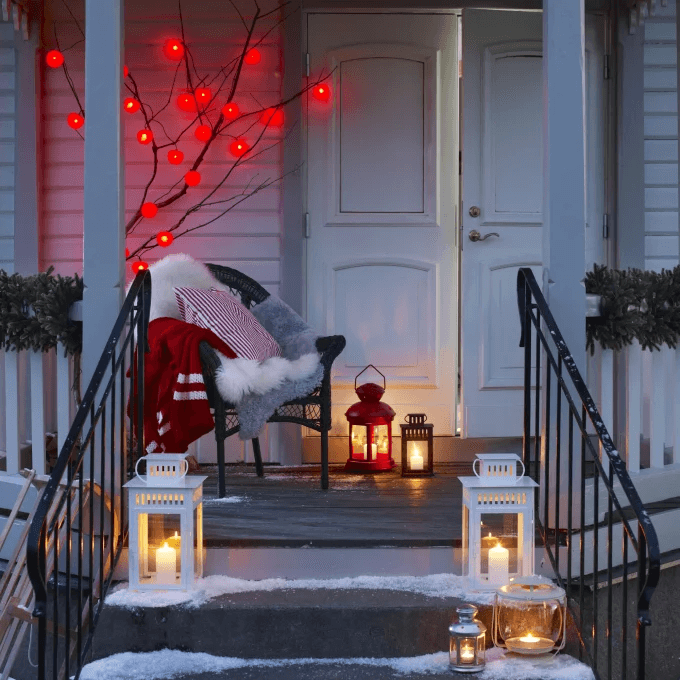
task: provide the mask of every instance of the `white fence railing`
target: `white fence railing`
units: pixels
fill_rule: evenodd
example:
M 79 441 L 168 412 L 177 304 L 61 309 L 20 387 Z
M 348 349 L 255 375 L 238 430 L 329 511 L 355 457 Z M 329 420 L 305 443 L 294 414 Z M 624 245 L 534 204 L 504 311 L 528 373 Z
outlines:
M 5 474 L 15 474 L 24 467 L 29 466 L 36 470 L 37 474 L 45 474 L 47 470 L 46 447 L 46 433 L 58 432 L 57 441 L 59 451 L 67 435 L 75 412 L 75 405 L 72 389 L 74 375 L 73 356 L 65 357 L 63 347 L 45 353 L 26 351 L 0 351 L 0 456 L 4 452 Z M 30 458 L 26 457 L 30 450 Z

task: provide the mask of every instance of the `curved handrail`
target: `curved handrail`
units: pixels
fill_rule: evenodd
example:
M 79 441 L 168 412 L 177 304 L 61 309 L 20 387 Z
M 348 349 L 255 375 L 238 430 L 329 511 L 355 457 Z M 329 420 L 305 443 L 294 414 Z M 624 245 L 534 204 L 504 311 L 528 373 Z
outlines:
M 107 368 L 110 364 L 113 351 L 120 338 L 127 319 L 140 297 L 142 302 L 140 323 L 143 331 L 139 338 L 144 343 L 145 351 L 149 351 L 146 334 L 146 326 L 149 318 L 151 298 L 151 275 L 147 269 L 138 273 L 129 290 L 77 412 L 49 480 L 45 487 L 29 529 L 26 552 L 27 558 L 27 570 L 35 595 L 34 617 L 45 616 L 47 598 L 45 552 L 45 543 L 47 539 L 47 524 L 48 514 L 53 503 L 71 456 L 72 451 L 90 413 Z M 84 455 L 84 446 L 80 453 L 81 460 Z
M 640 530 L 645 537 L 649 567 L 644 587 L 639 594 L 638 607 L 638 615 L 642 625 L 650 625 L 649 612 L 649 603 L 660 578 L 660 548 L 656 531 L 635 487 L 624 462 L 614 444 L 570 352 L 534 275 L 530 268 L 520 268 L 518 272 L 517 285 L 517 294 L 520 319 L 524 320 L 528 311 L 526 305 L 528 289 L 541 316 L 549 332 L 576 391 L 586 409 L 588 416 L 634 514 Z M 525 347 L 524 324 L 522 322 L 522 334 L 519 347 Z M 607 485 L 607 490 L 611 495 L 612 491 Z

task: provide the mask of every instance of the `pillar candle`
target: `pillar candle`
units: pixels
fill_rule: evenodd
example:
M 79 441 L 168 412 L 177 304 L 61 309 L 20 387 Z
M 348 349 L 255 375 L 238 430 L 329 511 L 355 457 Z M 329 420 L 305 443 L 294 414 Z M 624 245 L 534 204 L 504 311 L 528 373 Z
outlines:
M 166 541 L 162 548 L 156 549 L 156 584 L 170 585 L 175 584 L 176 570 L 176 550 L 169 546 Z
M 489 584 L 501 586 L 506 585 L 509 580 L 509 551 L 499 544 L 489 550 L 488 557 L 488 564 Z
M 423 457 L 420 453 L 417 447 L 414 447 L 414 449 L 410 459 L 410 466 L 411 470 L 424 470 L 424 462 Z

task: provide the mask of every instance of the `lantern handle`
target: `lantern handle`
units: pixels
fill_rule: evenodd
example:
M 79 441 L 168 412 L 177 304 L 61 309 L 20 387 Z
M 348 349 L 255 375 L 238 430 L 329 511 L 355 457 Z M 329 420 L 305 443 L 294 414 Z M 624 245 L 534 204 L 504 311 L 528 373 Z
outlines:
M 383 379 L 383 389 L 386 389 L 386 380 L 384 374 L 372 364 L 370 364 L 364 368 L 355 378 L 355 392 L 357 388 L 357 380 L 364 372 L 370 368 L 372 368 L 377 372 L 380 374 Z

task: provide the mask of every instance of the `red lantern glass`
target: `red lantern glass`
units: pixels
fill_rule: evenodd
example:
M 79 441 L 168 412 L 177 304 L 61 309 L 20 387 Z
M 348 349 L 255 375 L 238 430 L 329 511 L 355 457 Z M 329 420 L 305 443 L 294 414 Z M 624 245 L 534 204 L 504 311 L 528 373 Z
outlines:
M 313 97 L 318 100 L 324 102 L 329 101 L 330 97 L 330 88 L 325 84 L 319 84 L 313 88 L 312 93 Z
M 137 132 L 137 138 L 140 144 L 144 145 L 148 144 L 152 141 L 153 137 L 153 132 L 148 129 L 144 129 Z
M 284 123 L 284 114 L 283 110 L 274 108 L 267 108 L 262 114 L 260 118 L 260 122 L 266 125 L 276 127 L 282 127 Z
M 172 244 L 174 239 L 173 235 L 169 232 L 165 231 L 162 231 L 157 234 L 157 242 L 159 246 L 163 247 L 167 247 Z
M 246 54 L 244 60 L 246 64 L 251 65 L 255 65 L 261 62 L 261 55 L 260 51 L 256 48 L 251 48 Z
M 200 141 L 205 142 L 211 138 L 212 134 L 212 129 L 207 125 L 199 125 L 196 129 L 194 133 L 196 138 Z
M 58 50 L 49 50 L 46 55 L 46 64 L 53 68 L 58 68 L 63 65 L 64 61 L 64 57 L 62 53 Z
M 145 202 L 141 207 L 141 213 L 143 217 L 148 218 L 154 218 L 158 211 L 157 205 L 151 202 Z
M 184 178 L 187 185 L 192 187 L 198 185 L 201 180 L 201 176 L 199 172 L 194 170 L 190 170 L 185 174 Z
M 233 141 L 230 145 L 230 152 L 235 156 L 240 157 L 244 155 L 250 148 L 249 144 L 245 140 L 241 139 L 238 139 Z
M 140 108 L 140 102 L 133 98 L 126 98 L 123 103 L 123 107 L 125 111 L 131 114 L 137 112 Z
M 349 455 L 344 470 L 355 472 L 370 472 L 391 470 L 395 465 L 392 455 L 392 422 L 396 414 L 390 406 L 380 400 L 385 391 L 385 377 L 374 365 L 369 365 L 359 373 L 355 379 L 355 390 L 361 400 L 346 411 L 346 417 L 349 422 Z M 357 387 L 356 381 L 368 368 L 372 368 L 383 377 L 383 386 L 373 383 L 365 383 Z
M 232 120 L 236 118 L 240 115 L 240 111 L 238 105 L 232 102 L 228 102 L 222 109 L 223 114 L 227 119 Z
M 174 165 L 178 165 L 181 164 L 184 158 L 184 154 L 179 150 L 173 149 L 168 152 L 168 162 Z
M 178 61 L 183 58 L 185 51 L 183 43 L 177 39 L 167 39 L 163 48 L 164 55 L 171 61 Z
M 67 123 L 72 129 L 76 130 L 80 128 L 84 125 L 84 117 L 77 113 L 72 112 L 68 114 L 67 119 Z

